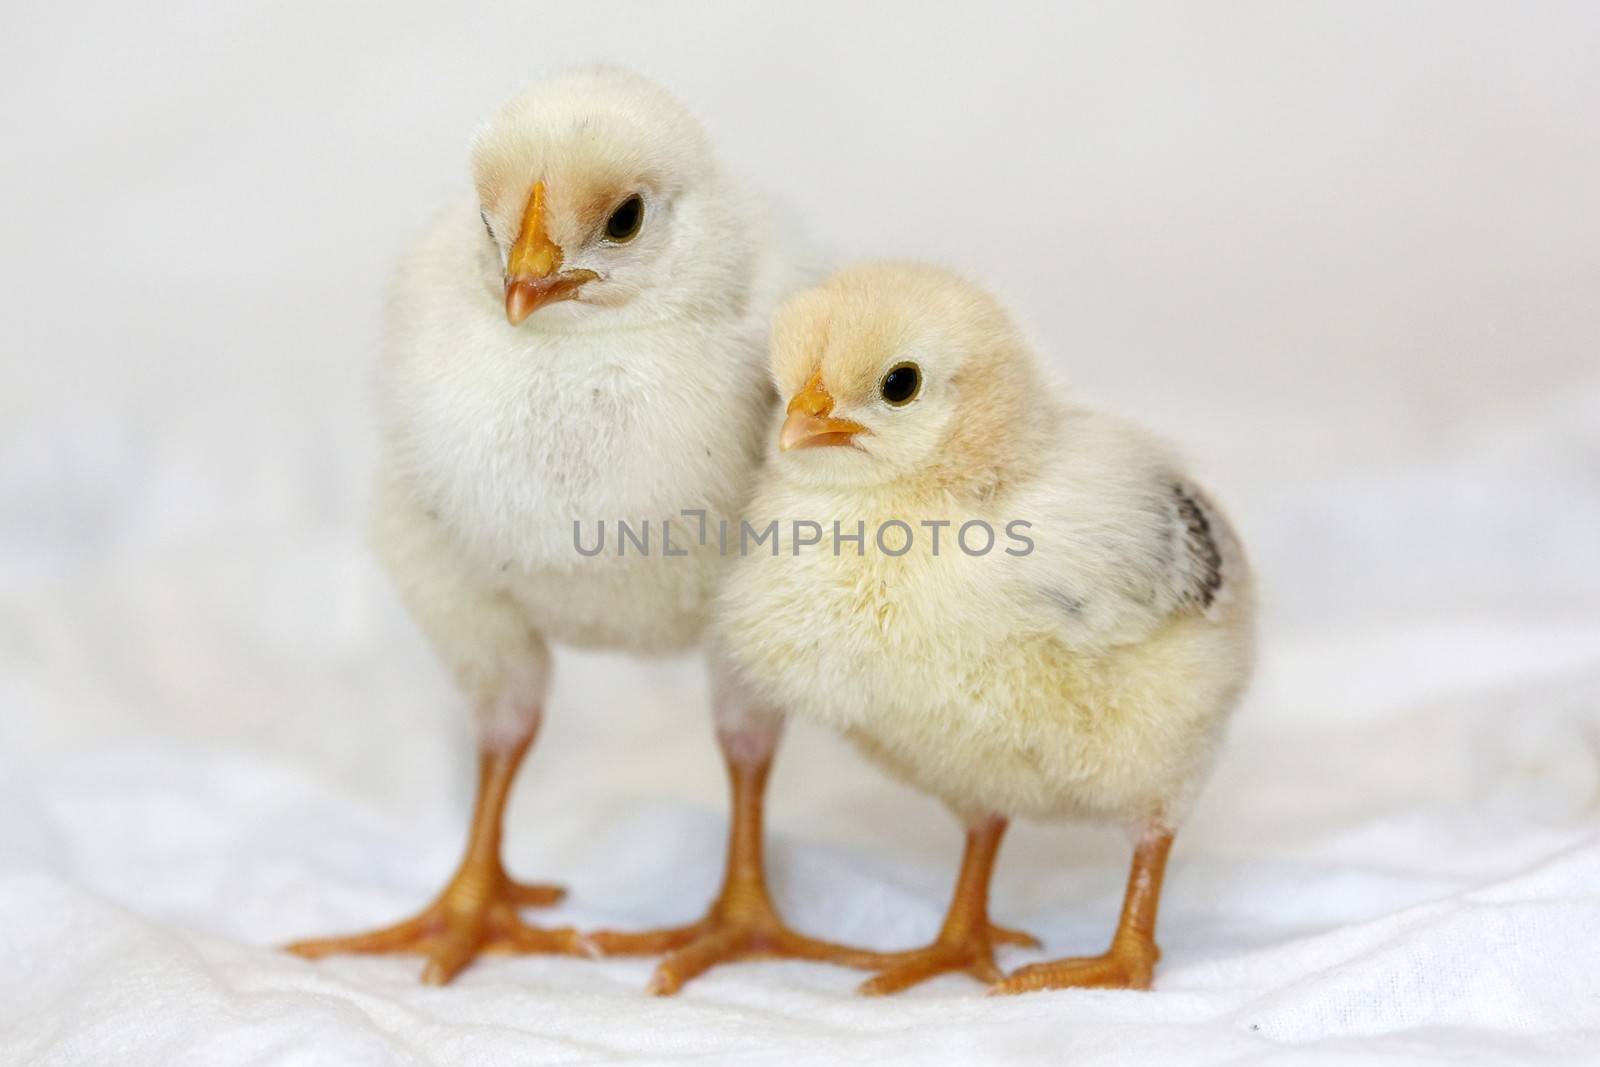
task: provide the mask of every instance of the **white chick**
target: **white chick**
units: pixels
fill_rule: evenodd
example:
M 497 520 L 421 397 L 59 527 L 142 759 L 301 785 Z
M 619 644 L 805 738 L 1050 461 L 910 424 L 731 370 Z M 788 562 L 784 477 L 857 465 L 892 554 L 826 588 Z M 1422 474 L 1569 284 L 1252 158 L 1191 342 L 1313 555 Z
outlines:
M 749 691 L 789 713 L 836 728 L 895 775 L 943 800 L 969 828 L 961 875 L 942 931 L 931 946 L 902 954 L 861 990 L 891 993 L 943 971 L 964 970 L 1003 992 L 1070 986 L 1148 987 L 1157 952 L 1153 933 L 1166 856 L 1252 668 L 1253 606 L 1249 568 L 1229 525 L 1164 448 L 1141 430 L 1057 396 L 1005 312 L 991 297 L 941 269 L 892 264 L 852 267 L 784 304 L 773 324 L 773 372 L 789 410 L 748 511 L 750 526 L 816 521 L 827 531 L 818 545 L 805 525 L 781 554 L 751 553 L 733 565 L 718 599 L 712 638 Z M 1008 818 L 1096 817 L 1128 826 L 1137 841 L 1123 912 L 1108 952 L 1039 964 L 1005 977 L 993 961 L 996 934 L 986 915 L 990 871 Z
M 290 950 L 311 958 L 339 952 L 416 952 L 427 956 L 424 981 L 445 983 L 480 952 L 654 951 L 714 943 L 724 956 L 753 944 L 828 957 L 830 947 L 793 936 L 776 920 L 760 878 L 760 791 L 782 720 L 742 703 L 716 680 L 717 732 L 733 776 L 738 818 L 726 892 L 703 923 L 655 934 L 582 937 L 570 929 L 538 929 L 521 921 L 517 908 L 559 900 L 561 889 L 509 879 L 500 857 L 501 822 L 510 784 L 540 724 L 550 666 L 549 642 L 646 654 L 686 650 L 700 641 L 719 552 L 702 528 L 736 512 L 748 489 L 773 399 L 764 369 L 767 322 L 777 301 L 798 279 L 761 204 L 721 169 L 699 124 L 679 102 L 646 78 L 613 69 L 588 69 L 558 76 L 516 97 L 479 132 L 470 155 L 476 193 L 451 206 L 403 260 L 392 294 L 381 382 L 382 452 L 375 516 L 375 544 L 405 601 L 470 703 L 481 755 L 477 802 L 465 856 L 436 900 L 412 919 L 372 933 L 296 943 Z M 618 522 L 654 527 L 650 552 L 619 543 Z M 592 554 L 602 523 L 610 538 Z

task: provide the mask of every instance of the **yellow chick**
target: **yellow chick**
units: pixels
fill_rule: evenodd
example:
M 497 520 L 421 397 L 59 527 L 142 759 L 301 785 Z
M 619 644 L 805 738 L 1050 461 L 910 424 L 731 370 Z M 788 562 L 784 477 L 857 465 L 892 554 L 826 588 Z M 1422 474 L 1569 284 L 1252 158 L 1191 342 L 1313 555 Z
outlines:
M 968 827 L 962 868 L 944 926 L 931 946 L 898 954 L 861 991 L 892 993 L 944 971 L 963 970 L 1004 993 L 1069 986 L 1148 988 L 1158 952 L 1153 933 L 1167 855 L 1253 667 L 1253 610 L 1251 574 L 1233 530 L 1167 451 L 1142 430 L 1058 396 L 1007 314 L 992 297 L 950 273 L 924 265 L 880 264 L 851 268 L 787 301 L 773 322 L 773 372 L 788 409 L 745 521 L 759 531 L 776 519 L 790 544 L 748 553 L 732 567 L 718 596 L 712 636 L 745 687 L 788 713 L 838 729 L 893 774 L 941 799 Z M 1009 817 L 1106 819 L 1128 826 L 1136 842 L 1123 911 L 1106 953 L 1037 964 L 1005 976 L 994 963 L 993 944 L 1025 938 L 990 925 L 986 902 L 991 869 Z

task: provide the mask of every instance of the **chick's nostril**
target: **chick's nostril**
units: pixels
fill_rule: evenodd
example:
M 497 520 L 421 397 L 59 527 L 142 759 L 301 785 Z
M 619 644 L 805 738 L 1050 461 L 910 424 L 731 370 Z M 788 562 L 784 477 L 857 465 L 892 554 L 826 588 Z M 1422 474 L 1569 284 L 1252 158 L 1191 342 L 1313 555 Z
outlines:
M 792 398 L 786 410 L 790 414 L 799 413 L 815 417 L 822 417 L 830 414 L 833 408 L 833 398 L 821 381 L 820 371 L 808 381 L 803 390 Z
M 832 411 L 832 399 L 825 394 L 819 394 L 807 392 L 796 395 L 790 403 L 787 410 L 790 414 L 799 413 L 815 417 L 825 416 Z

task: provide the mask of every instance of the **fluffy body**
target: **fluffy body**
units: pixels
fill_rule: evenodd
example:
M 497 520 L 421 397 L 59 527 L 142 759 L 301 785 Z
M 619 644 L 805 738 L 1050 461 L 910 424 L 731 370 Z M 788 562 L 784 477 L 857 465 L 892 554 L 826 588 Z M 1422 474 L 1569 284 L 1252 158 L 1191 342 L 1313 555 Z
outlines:
M 782 395 L 792 395 L 817 372 L 838 403 L 833 412 L 866 426 L 855 446 L 806 449 L 770 457 L 748 511 L 752 524 L 816 520 L 830 533 L 818 547 L 737 560 L 719 596 L 714 639 L 745 685 L 787 712 L 843 731 L 871 758 L 972 821 L 987 815 L 1110 818 L 1140 831 L 1176 825 L 1199 786 L 1251 668 L 1253 608 L 1249 570 L 1237 540 L 1219 511 L 1199 494 L 1169 451 L 1135 426 L 1072 403 L 1047 384 L 1025 342 L 993 299 L 942 270 L 885 264 L 850 269 L 787 303 L 774 324 L 774 374 Z M 875 389 L 887 369 L 908 358 L 920 364 L 924 383 L 915 402 L 895 409 Z M 877 549 L 873 532 L 890 519 L 907 523 L 915 534 L 910 551 L 895 557 Z M 956 542 L 960 526 L 977 519 L 998 535 L 989 553 L 969 556 Z M 846 534 L 865 524 L 865 550 L 830 542 L 835 519 Z M 944 522 L 937 555 L 923 522 Z M 1004 533 L 1019 519 L 1033 551 Z M 884 541 L 898 549 L 904 532 L 890 528 Z M 976 527 L 968 540 L 975 550 L 986 539 Z
M 651 990 L 666 994 L 719 960 L 756 954 L 849 959 L 851 950 L 805 938 L 784 927 L 765 890 L 761 860 L 761 796 L 782 720 L 739 694 L 722 669 L 712 670 L 713 712 L 735 799 L 724 888 L 700 922 L 663 931 L 595 933 L 528 925 L 519 911 L 562 899 L 561 887 L 513 879 L 500 857 L 504 814 L 515 776 L 537 733 L 547 689 L 551 641 L 637 653 L 670 652 L 698 643 L 723 559 L 712 531 L 737 513 L 762 454 L 760 437 L 773 396 L 763 370 L 769 312 L 800 276 L 761 205 L 721 171 L 694 119 L 671 96 L 635 74 L 599 68 L 556 77 L 514 100 L 478 134 L 472 155 L 475 196 L 450 207 L 405 257 L 393 288 L 380 400 L 382 450 L 374 523 L 377 548 L 415 618 L 454 675 L 475 713 L 479 750 L 477 795 L 461 863 L 434 900 L 406 920 L 357 934 L 295 942 L 289 950 L 312 959 L 345 952 L 423 954 L 425 983 L 448 982 L 482 952 L 653 953 L 673 951 L 652 980 Z M 618 526 L 625 522 L 650 545 L 624 550 Z M 601 527 L 612 536 L 593 551 Z
M 720 169 L 695 121 L 672 97 L 639 76 L 603 69 L 564 74 L 517 98 L 479 134 L 472 153 L 476 195 L 449 208 L 406 255 L 393 287 L 380 397 L 382 447 L 375 525 L 376 546 L 416 617 L 470 696 L 484 726 L 525 717 L 543 696 L 547 640 L 644 654 L 691 647 L 701 635 L 719 557 L 698 543 L 699 520 L 680 517 L 683 509 L 704 509 L 712 520 L 735 513 L 749 486 L 772 397 L 763 369 L 768 317 L 779 296 L 796 281 L 762 205 Z M 506 319 L 502 274 L 532 183 L 547 185 L 549 236 L 566 251 L 566 266 L 599 274 L 575 299 L 549 305 L 516 327 Z M 645 199 L 645 221 L 636 241 L 618 247 L 597 229 L 618 198 L 632 193 Z M 650 556 L 616 554 L 616 521 L 655 526 Z M 598 521 L 607 526 L 607 550 L 588 558 L 575 550 L 574 522 L 591 548 Z M 664 559 L 659 541 L 661 521 L 674 519 L 673 546 L 689 555 Z

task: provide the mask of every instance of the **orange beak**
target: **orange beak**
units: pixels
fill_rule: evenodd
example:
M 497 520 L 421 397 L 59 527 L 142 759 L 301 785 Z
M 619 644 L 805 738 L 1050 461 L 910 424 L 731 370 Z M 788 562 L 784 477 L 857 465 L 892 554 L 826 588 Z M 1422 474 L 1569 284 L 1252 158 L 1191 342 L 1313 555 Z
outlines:
M 574 298 L 582 285 L 598 277 L 595 272 L 588 270 L 561 271 L 563 252 L 548 236 L 544 218 L 544 183 L 540 181 L 534 184 L 525 211 L 519 236 L 509 255 L 505 282 L 506 314 L 511 325 L 518 325 L 539 308 L 553 302 Z
M 834 405 L 833 399 L 822 382 L 820 368 L 807 383 L 803 390 L 792 398 L 787 407 L 787 417 L 780 431 L 779 442 L 780 451 L 812 447 L 853 445 L 855 435 L 867 432 L 862 425 L 851 420 L 829 417 Z

